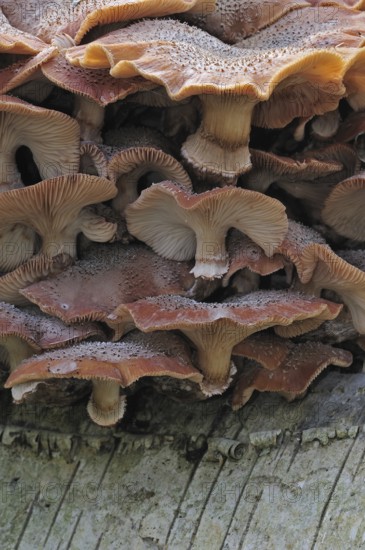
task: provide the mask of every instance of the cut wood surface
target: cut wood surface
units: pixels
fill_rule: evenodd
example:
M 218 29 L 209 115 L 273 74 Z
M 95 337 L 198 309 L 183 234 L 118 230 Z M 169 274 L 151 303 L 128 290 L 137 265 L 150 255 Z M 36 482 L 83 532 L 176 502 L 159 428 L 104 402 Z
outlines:
M 103 429 L 91 424 L 82 405 L 72 409 L 46 409 L 35 405 L 13 406 L 5 395 L 1 402 L 0 421 L 1 442 L 0 446 L 1 480 L 0 547 L 4 550 L 128 549 L 135 550 L 173 549 L 274 550 L 365 549 L 365 463 L 365 373 L 345 374 L 332 372 L 318 381 L 304 400 L 288 404 L 279 396 L 259 395 L 238 413 L 231 412 L 227 399 L 222 398 L 194 404 L 178 404 L 148 391 L 132 400 L 125 423 L 116 429 Z

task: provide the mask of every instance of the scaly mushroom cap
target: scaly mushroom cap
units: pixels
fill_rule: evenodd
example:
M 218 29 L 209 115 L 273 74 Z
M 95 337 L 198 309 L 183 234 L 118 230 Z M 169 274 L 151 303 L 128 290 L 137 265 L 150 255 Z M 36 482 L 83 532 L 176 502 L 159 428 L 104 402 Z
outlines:
M 0 94 L 5 94 L 26 83 L 30 86 L 30 82 L 32 82 L 33 93 L 33 97 L 42 100 L 43 91 L 46 85 L 48 87 L 53 87 L 50 83 L 46 83 L 39 70 L 42 64 L 47 62 L 50 59 L 57 54 L 57 48 L 50 46 L 33 56 L 16 62 L 0 70 Z
M 94 27 L 115 22 L 122 22 L 142 18 L 163 16 L 190 10 L 202 13 L 214 9 L 215 0 L 161 0 L 157 2 L 153 0 L 90 0 L 86 2 L 78 0 L 54 0 L 51 4 L 46 0 L 40 0 L 34 10 L 25 10 L 24 5 L 21 0 L 12 0 L 12 2 L 3 2 L 1 7 L 11 23 L 15 27 L 34 34 L 46 42 L 51 42 L 56 35 L 68 34 L 77 44 Z
M 28 304 L 28 300 L 20 294 L 20 290 L 32 284 L 48 277 L 56 275 L 71 265 L 72 261 L 71 257 L 66 254 L 61 254 L 52 258 L 41 255 L 32 258 L 16 269 L 5 275 L 0 276 L 0 301 L 9 303 L 18 306 Z
M 118 194 L 112 203 L 113 208 L 118 212 L 123 215 L 125 208 L 139 197 L 138 189 L 139 179 L 145 175 L 150 173 L 150 184 L 165 180 L 170 180 L 177 183 L 185 188 L 189 191 L 192 191 L 192 183 L 190 178 L 186 171 L 176 159 L 162 150 L 152 146 L 150 147 L 132 147 L 121 151 L 113 155 L 109 161 L 108 166 L 108 173 L 110 180 L 115 181 L 118 189 Z
M 314 343 L 310 342 L 301 344 L 294 344 L 286 341 L 287 355 L 281 364 L 275 370 L 269 370 L 258 365 L 243 366 L 243 371 L 234 388 L 232 400 L 232 407 L 235 411 L 246 404 L 255 390 L 262 392 L 266 391 L 283 393 L 290 400 L 304 393 L 316 377 L 329 365 L 333 365 L 341 367 L 349 367 L 352 362 L 352 354 L 347 351 L 322 344 L 318 342 Z
M 258 363 L 265 369 L 270 371 L 275 370 L 280 367 L 288 355 L 291 343 L 287 340 L 278 337 L 273 334 L 268 333 L 264 331 L 253 335 L 234 346 L 232 353 L 233 356 L 243 357 L 254 361 Z
M 87 409 L 91 419 L 99 425 L 106 426 L 112 425 L 122 418 L 125 407 L 125 397 L 120 394 L 120 387 L 124 388 L 129 386 L 141 378 L 146 377 L 166 376 L 201 383 L 202 375 L 192 366 L 190 349 L 184 341 L 176 335 L 156 333 L 149 335 L 135 333 L 130 335 L 121 342 L 113 343 L 104 343 L 96 342 L 83 344 L 62 350 L 45 353 L 26 361 L 13 373 L 9 377 L 6 383 L 6 387 L 15 387 L 22 385 L 25 391 L 31 391 L 37 389 L 29 383 L 58 378 L 66 378 L 87 379 L 93 381 L 93 392 L 89 401 Z
M 365 219 L 363 211 L 363 207 L 365 199 L 365 173 L 360 173 L 343 181 L 335 186 L 329 195 L 322 211 L 322 218 L 324 222 L 341 235 L 354 240 L 365 241 Z
M 1 138 L 0 145 L 1 152 L 0 157 L 0 179 L 2 183 L 17 181 L 21 181 L 20 175 L 16 166 L 15 153 L 20 146 L 25 146 L 30 149 L 42 179 L 58 176 L 64 174 L 72 174 L 77 172 L 79 164 L 79 147 L 80 133 L 78 123 L 68 116 L 60 112 L 32 105 L 14 97 L 2 95 L 0 99 L 0 134 Z
M 107 70 L 87 70 L 76 67 L 67 62 L 63 53 L 58 55 L 46 63 L 42 65 L 41 69 L 43 74 L 52 82 L 57 86 L 71 92 L 85 97 L 103 107 L 111 103 L 113 103 L 141 90 L 148 90 L 156 86 L 154 84 L 140 77 L 137 77 L 125 80 L 117 80 L 111 77 Z
M 216 7 L 205 14 L 181 14 L 181 18 L 203 29 L 212 35 L 227 43 L 234 44 L 268 26 L 271 25 L 287 13 L 293 10 L 309 6 L 310 2 L 303 0 L 280 0 L 270 3 L 260 0 L 223 0 L 216 0 Z
M 47 45 L 41 40 L 32 34 L 23 31 L 18 28 L 13 27 L 3 13 L 3 6 L 1 6 L 0 11 L 0 53 L 33 55 L 36 54 L 43 50 Z
M 285 115 L 290 111 L 289 121 L 287 116 L 282 126 L 297 116 L 322 113 L 336 107 L 345 90 L 341 82 L 344 63 L 338 53 L 326 51 L 324 43 L 317 45 L 316 36 L 328 28 L 328 23 L 315 24 L 312 18 L 303 25 L 293 25 L 292 33 L 283 23 L 275 32 L 275 24 L 270 27 L 274 33 L 265 35 L 265 40 L 250 44 L 245 42 L 243 49 L 227 45 L 203 31 L 172 20 L 156 20 L 137 23 L 109 34 L 87 45 L 69 49 L 66 56 L 71 63 L 87 68 L 111 68 L 110 74 L 119 79 L 138 75 L 163 85 L 172 99 L 180 100 L 193 95 L 200 95 L 203 109 L 203 120 L 196 133 L 189 136 L 182 148 L 182 154 L 188 163 L 197 173 L 220 176 L 225 182 L 234 183 L 238 176 L 250 168 L 248 145 L 253 109 L 257 103 L 267 100 L 276 88 L 283 89 L 289 87 L 295 90 L 302 89 L 304 83 L 309 83 L 313 97 L 313 88 L 320 88 L 320 97 L 312 98 L 307 92 L 305 103 L 299 102 L 296 107 L 285 105 Z M 365 29 L 365 15 L 358 24 Z M 354 13 L 350 12 L 349 19 L 357 27 L 353 21 Z M 342 33 L 337 33 L 340 41 L 344 40 Z M 338 45 L 338 40 L 333 39 L 333 45 Z M 332 90 L 328 94 L 329 83 Z
M 183 188 L 171 182 L 163 182 L 146 189 L 137 200 L 126 208 L 127 225 L 131 234 L 144 241 L 158 253 L 167 258 L 177 260 L 187 260 L 195 257 L 195 266 L 192 271 L 195 277 L 201 277 L 209 279 L 220 277 L 228 271 L 228 258 L 225 247 L 225 240 L 228 230 L 233 227 L 243 232 L 262 248 L 267 255 L 271 256 L 274 248 L 281 243 L 287 230 L 288 222 L 285 213 L 285 207 L 278 201 L 259 193 L 234 187 L 216 188 L 201 194 L 190 194 Z
M 329 246 L 325 246 L 320 244 L 312 244 L 303 253 L 301 258 L 302 266 L 302 271 L 298 274 L 300 281 L 296 284 L 296 288 L 313 295 L 320 295 L 321 289 L 327 289 L 335 291 L 346 305 L 351 313 L 354 326 L 360 334 L 365 334 L 365 272 L 353 266 L 341 258 L 332 251 Z
M 208 384 L 207 391 L 221 393 L 229 381 L 231 352 L 233 347 L 239 342 L 254 333 L 276 325 L 290 325 L 305 319 L 321 316 L 323 320 L 336 317 L 342 307 L 325 300 L 309 298 L 302 294 L 283 291 L 258 291 L 218 303 L 203 303 L 178 296 L 161 296 L 142 300 L 118 307 L 106 320 L 109 326 L 115 330 L 116 340 L 126 331 L 135 326 L 144 332 L 151 332 L 157 330 L 180 330 L 196 345 L 198 352 L 198 364 Z
M 250 149 L 253 167 L 252 170 L 242 177 L 243 185 L 247 188 L 265 193 L 271 184 L 275 182 L 287 181 L 291 181 L 293 185 L 298 180 L 311 180 L 322 176 L 331 174 L 342 169 L 342 165 L 339 161 L 332 159 L 324 160 L 318 159 L 312 156 L 310 150 L 302 160 L 276 155 L 274 153 Z
M 164 259 L 148 248 L 140 244 L 133 244 L 125 246 L 118 243 L 108 245 L 93 247 L 86 251 L 83 258 L 74 265 L 54 278 L 40 282 L 22 290 L 21 294 L 39 306 L 42 310 L 63 320 L 71 323 L 83 320 L 94 320 L 103 321 L 117 306 L 151 296 L 162 294 L 185 294 L 192 290 L 195 280 L 189 272 L 192 264 L 185 262 L 176 262 Z
M 227 272 L 223 277 L 221 286 L 225 287 L 229 284 L 230 278 L 239 271 L 247 268 L 254 273 L 265 276 L 285 267 L 284 259 L 279 255 L 275 255 L 270 258 L 265 255 L 264 251 L 247 236 L 237 230 L 232 230 L 228 236 L 227 245 L 227 249 L 229 260 L 229 268 Z
M 117 192 L 113 182 L 98 177 L 81 174 L 76 174 L 71 176 L 64 176 L 43 181 L 34 185 L 0 194 L 0 229 L 3 233 L 3 238 L 6 242 L 14 227 L 28 226 L 42 237 L 42 244 L 41 251 L 48 256 L 54 256 L 62 252 L 67 252 L 73 258 L 76 254 L 76 238 L 79 233 L 83 233 L 88 239 L 100 242 L 105 242 L 111 240 L 116 230 L 116 225 L 108 222 L 84 207 L 90 205 L 113 198 Z

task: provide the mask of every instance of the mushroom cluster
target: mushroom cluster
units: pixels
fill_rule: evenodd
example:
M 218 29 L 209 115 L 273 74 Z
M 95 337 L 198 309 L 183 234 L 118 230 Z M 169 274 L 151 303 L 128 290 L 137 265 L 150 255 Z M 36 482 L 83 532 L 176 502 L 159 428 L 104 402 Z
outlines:
M 256 391 L 277 392 L 288 400 L 303 397 L 312 382 L 327 366 L 348 367 L 363 353 L 365 337 L 365 170 L 365 5 L 363 1 L 280 0 L 272 4 L 259 0 L 59 0 L 51 3 L 40 0 L 28 11 L 23 2 L 0 0 L 0 358 L 4 388 L 9 388 L 16 403 L 27 401 L 66 406 L 86 397 L 89 417 L 100 426 L 112 426 L 123 418 L 129 395 L 150 386 L 174 399 L 201 400 L 225 393 L 234 409 L 242 407 Z

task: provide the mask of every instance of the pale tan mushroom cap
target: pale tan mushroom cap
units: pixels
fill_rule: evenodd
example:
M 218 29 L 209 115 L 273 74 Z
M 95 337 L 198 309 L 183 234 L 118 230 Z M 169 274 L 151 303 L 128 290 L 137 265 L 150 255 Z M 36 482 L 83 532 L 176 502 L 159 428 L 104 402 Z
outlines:
M 60 112 L 35 106 L 14 97 L 3 95 L 0 99 L 0 117 L 1 153 L 0 157 L 1 181 L 6 182 L 10 178 L 14 177 L 10 170 L 15 163 L 15 151 L 21 146 L 26 146 L 31 150 L 35 162 L 43 179 L 66 174 L 73 174 L 78 171 L 79 161 L 79 149 L 80 131 L 77 122 L 70 117 Z
M 336 185 L 326 200 L 324 208 L 322 211 L 322 220 L 339 234 L 351 239 L 361 241 L 365 241 L 365 218 L 364 214 L 365 194 L 365 173 L 360 173 Z
M 4 232 L 4 241 L 14 225 L 30 227 L 42 237 L 42 251 L 51 257 L 63 252 L 67 252 L 74 257 L 77 233 L 83 232 L 89 239 L 104 242 L 110 240 L 116 231 L 116 224 L 109 223 L 84 207 L 113 198 L 117 192 L 113 183 L 103 178 L 81 174 L 76 174 L 43 181 L 34 185 L 0 194 L 0 211 L 1 215 L 0 230 Z
M 287 230 L 287 220 L 284 206 L 278 201 L 259 193 L 234 187 L 216 188 L 201 194 L 191 194 L 177 185 L 170 182 L 163 182 L 146 189 L 136 201 L 126 209 L 126 218 L 129 231 L 135 236 L 148 244 L 159 254 L 167 258 L 178 260 L 196 258 L 195 276 L 213 277 L 222 276 L 228 269 L 227 256 L 225 249 L 225 238 L 229 228 L 234 227 L 246 234 L 270 256 L 283 239 Z

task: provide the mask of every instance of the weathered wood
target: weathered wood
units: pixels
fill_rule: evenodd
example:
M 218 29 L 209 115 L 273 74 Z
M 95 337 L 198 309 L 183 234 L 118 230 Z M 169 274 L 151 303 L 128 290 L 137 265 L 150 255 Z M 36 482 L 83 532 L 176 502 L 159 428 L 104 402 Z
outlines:
M 364 488 L 365 456 L 364 408 L 365 374 L 345 374 L 333 372 L 318 382 L 304 400 L 289 404 L 277 396 L 259 396 L 236 414 L 231 411 L 225 398 L 194 404 L 177 404 L 151 393 L 136 401 L 129 420 L 123 428 L 104 430 L 90 423 L 82 405 L 74 408 L 49 410 L 36 406 L 14 407 L 4 399 L 0 404 L 1 443 L 0 447 L 1 479 L 0 548 L 30 550 L 37 548 L 58 549 L 195 549 L 249 550 L 259 548 L 271 549 L 312 550 L 335 548 L 365 548 Z

